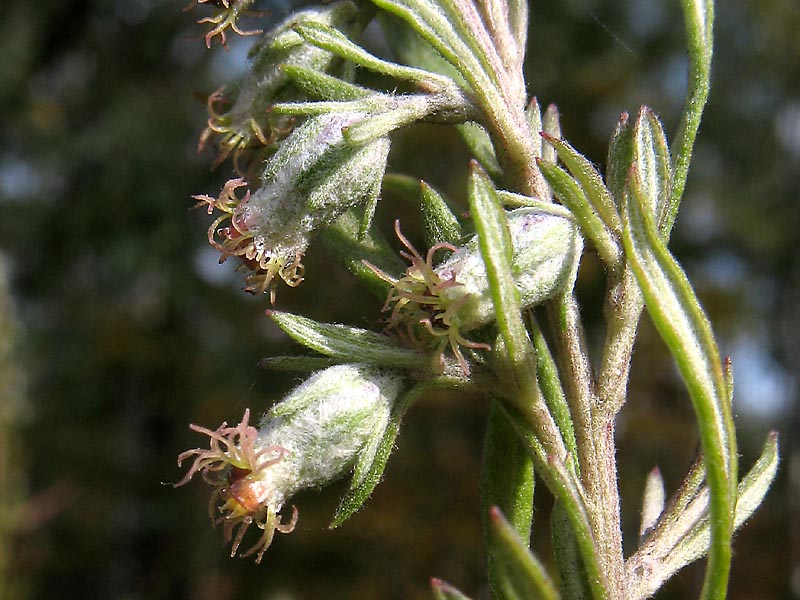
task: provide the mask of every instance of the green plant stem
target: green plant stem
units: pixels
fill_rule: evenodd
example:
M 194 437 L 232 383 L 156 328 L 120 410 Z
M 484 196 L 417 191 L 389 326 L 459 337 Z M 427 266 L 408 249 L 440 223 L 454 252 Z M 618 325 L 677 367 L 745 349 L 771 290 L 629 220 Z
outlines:
M 506 185 L 527 195 L 547 198 L 547 185 L 535 161 L 534 136 L 539 132 L 531 132 L 524 111 L 526 101 L 521 64 L 509 65 L 503 61 L 495 39 L 486 31 L 483 20 L 472 2 L 465 0 L 443 0 L 443 4 L 452 18 L 459 20 L 463 29 L 470 32 L 469 38 L 472 43 L 474 54 L 480 61 L 484 70 L 495 81 L 484 81 L 483 72 L 474 78 L 474 89 L 487 119 L 486 125 L 498 154 L 498 159 L 505 175 Z
M 631 359 L 640 317 L 644 306 L 643 299 L 634 275 L 629 266 L 625 264 L 620 271 L 610 274 L 604 309 L 606 331 L 597 384 L 598 411 L 603 417 L 612 418 L 622 409 L 626 399 Z
M 551 326 L 554 332 L 567 396 L 575 427 L 581 482 L 585 493 L 589 521 L 596 544 L 602 569 L 605 574 L 610 598 L 624 600 L 624 569 L 617 476 L 613 416 L 604 415 L 598 408 L 599 402 L 594 390 L 594 380 L 586 346 L 576 299 L 571 295 L 551 303 L 548 310 Z
M 602 417 L 598 415 L 594 422 L 595 430 L 593 436 L 595 442 L 594 451 L 593 469 L 591 473 L 593 492 L 590 497 L 594 500 L 589 503 L 591 522 L 601 554 L 601 559 L 606 572 L 612 598 L 626 599 L 625 574 L 620 517 L 620 500 L 617 477 L 614 417 Z

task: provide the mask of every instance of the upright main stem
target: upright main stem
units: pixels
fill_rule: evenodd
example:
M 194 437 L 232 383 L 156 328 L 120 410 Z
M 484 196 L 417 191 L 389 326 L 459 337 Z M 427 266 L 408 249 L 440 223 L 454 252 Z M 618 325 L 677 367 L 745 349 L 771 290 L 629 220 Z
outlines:
M 571 293 L 552 301 L 548 311 L 555 338 L 567 397 L 575 428 L 582 485 L 598 563 L 605 580 L 605 588 L 609 600 L 625 600 L 625 577 L 620 520 L 620 502 L 617 481 L 616 454 L 614 435 L 614 415 L 603 411 L 603 403 L 598 397 L 594 376 L 587 352 L 577 301 Z M 532 135 L 522 108 L 507 100 L 501 110 L 489 111 L 490 128 L 507 181 L 511 188 L 532 196 L 547 197 L 544 180 L 534 160 Z M 615 365 L 624 372 L 627 381 L 627 364 Z
M 554 333 L 567 398 L 574 423 L 582 485 L 599 562 L 606 577 L 606 585 L 610 600 L 625 600 L 625 577 L 620 520 L 620 505 L 617 481 L 616 452 L 614 436 L 614 416 L 604 414 L 595 390 L 594 377 L 585 344 L 577 302 L 572 294 L 556 301 L 550 307 L 549 314 L 551 326 Z
M 593 529 L 597 537 L 597 546 L 601 553 L 601 560 L 606 570 L 611 598 L 622 600 L 626 600 L 625 575 L 620 518 L 620 498 L 618 488 L 616 460 L 615 430 L 613 417 L 609 418 L 600 417 L 596 420 L 593 436 L 595 452 L 590 479 L 591 492 L 587 493 L 594 502 L 590 509 Z

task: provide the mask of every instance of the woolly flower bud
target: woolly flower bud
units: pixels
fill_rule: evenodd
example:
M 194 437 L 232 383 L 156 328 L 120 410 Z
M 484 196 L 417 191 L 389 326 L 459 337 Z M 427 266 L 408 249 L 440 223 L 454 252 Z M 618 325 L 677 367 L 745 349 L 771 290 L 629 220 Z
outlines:
M 409 252 L 402 254 L 412 263 L 402 278 L 396 279 L 374 268 L 379 275 L 393 285 L 384 308 L 393 307 L 389 321 L 390 329 L 405 323 L 412 338 L 418 342 L 414 327 L 419 325 L 434 338 L 437 358 L 441 363 L 443 350 L 449 345 L 465 374 L 469 375 L 469 367 L 459 347 L 489 349 L 488 345 L 468 341 L 463 334 L 496 320 L 488 279 L 476 236 L 459 249 L 447 243 L 431 247 L 425 259 L 404 237 L 396 224 L 397 235 Z M 566 286 L 574 274 L 582 247 L 582 241 L 575 223 L 567 216 L 530 208 L 521 208 L 508 213 L 507 218 L 513 253 L 511 265 L 513 279 L 519 292 L 522 308 L 529 308 L 544 301 Z M 433 263 L 434 254 L 442 249 L 453 251 L 451 256 L 436 267 Z
M 289 522 L 284 524 L 278 514 L 289 499 L 300 490 L 329 484 L 352 471 L 357 461 L 365 461 L 365 452 L 374 454 L 388 424 L 393 404 L 401 389 L 402 379 L 395 373 L 361 365 L 336 365 L 314 374 L 265 415 L 258 429 L 249 424 L 249 409 L 245 411 L 243 421 L 234 428 L 224 423 L 214 431 L 192 424 L 190 429 L 209 436 L 211 448 L 187 450 L 178 457 L 178 465 L 193 456 L 194 461 L 184 478 L 174 486 L 184 485 L 199 471 L 205 481 L 214 487 L 209 508 L 212 523 L 222 523 L 226 542 L 232 540 L 231 556 L 235 555 L 249 526 L 254 523 L 263 531 L 258 541 L 241 556 L 255 555 L 258 564 L 271 542 L 275 531 L 287 533 L 293 530 L 297 517 L 296 507 Z
M 243 179 L 235 179 L 228 182 L 217 199 L 206 196 L 194 196 L 203 205 L 207 205 L 209 214 L 216 208 L 224 213 L 209 228 L 209 242 L 223 254 L 222 261 L 228 256 L 238 256 L 256 273 L 248 279 L 247 290 L 255 293 L 269 290 L 274 304 L 274 277 L 278 274 L 289 286 L 297 286 L 302 280 L 303 270 L 300 259 L 317 229 L 328 226 L 347 210 L 357 205 L 372 205 L 378 195 L 389 149 L 389 138 L 380 138 L 361 144 L 351 144 L 345 141 L 342 130 L 367 117 L 362 113 L 328 113 L 311 118 L 289 136 L 267 163 L 261 178 L 264 183 L 254 194 L 247 192 L 241 200 L 235 194 L 235 189 L 246 184 Z M 230 225 L 219 228 L 220 223 L 229 219 Z
M 208 124 L 200 138 L 199 147 L 200 151 L 214 137 L 219 150 L 215 165 L 219 164 L 232 152 L 236 163 L 245 150 L 260 146 L 270 146 L 281 140 L 291 131 L 294 119 L 289 116 L 276 114 L 268 111 L 272 103 L 303 99 L 305 96 L 296 89 L 284 71 L 285 66 L 300 66 L 322 72 L 328 71 L 340 64 L 332 53 L 307 43 L 293 28 L 298 24 L 313 23 L 333 27 L 349 35 L 357 33 L 363 26 L 357 7 L 349 0 L 342 0 L 328 5 L 306 9 L 292 14 L 263 35 L 250 51 L 249 56 L 252 63 L 252 70 L 245 79 L 235 100 L 226 112 L 217 108 L 230 103 L 221 89 L 208 97 Z

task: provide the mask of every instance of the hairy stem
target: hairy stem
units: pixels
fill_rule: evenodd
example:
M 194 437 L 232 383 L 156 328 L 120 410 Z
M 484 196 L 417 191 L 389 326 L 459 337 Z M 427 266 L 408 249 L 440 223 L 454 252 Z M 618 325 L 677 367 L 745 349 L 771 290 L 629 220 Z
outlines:
M 625 264 L 621 275 L 615 274 L 610 276 L 604 311 L 606 326 L 605 339 L 597 384 L 598 410 L 604 416 L 612 418 L 616 415 L 625 403 L 632 355 L 639 321 L 644 305 L 640 290 L 633 274 L 629 267 Z
M 555 334 L 557 348 L 565 385 L 565 391 L 574 421 L 582 486 L 585 492 L 590 524 L 597 544 L 599 560 L 606 577 L 610 598 L 622 600 L 624 596 L 624 571 L 615 449 L 613 416 L 605 416 L 599 408 L 600 404 L 594 390 L 594 378 L 587 351 L 577 302 L 572 294 L 549 306 L 550 322 Z

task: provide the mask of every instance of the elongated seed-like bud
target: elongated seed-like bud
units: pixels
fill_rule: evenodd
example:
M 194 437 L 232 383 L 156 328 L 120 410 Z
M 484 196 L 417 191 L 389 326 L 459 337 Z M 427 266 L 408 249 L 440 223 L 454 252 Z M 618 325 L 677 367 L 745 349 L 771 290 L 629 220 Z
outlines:
M 488 280 L 476 236 L 459 249 L 449 244 L 439 244 L 431 248 L 425 259 L 402 235 L 397 226 L 397 233 L 409 252 L 402 254 L 412 262 L 404 276 L 396 279 L 384 273 L 378 273 L 393 285 L 385 306 L 392 309 L 388 327 L 393 328 L 405 325 L 413 339 L 420 342 L 419 326 L 431 336 L 432 346 L 440 353 L 449 345 L 466 375 L 470 371 L 459 347 L 486 348 L 485 344 L 472 343 L 462 335 L 496 319 Z M 574 222 L 566 212 L 521 208 L 508 213 L 508 225 L 513 248 L 512 273 L 523 308 L 529 308 L 552 297 L 572 281 L 582 249 L 582 239 Z M 434 253 L 442 249 L 452 250 L 452 255 L 439 265 L 433 265 Z
M 300 490 L 324 486 L 352 472 L 356 462 L 365 462 L 364 452 L 374 452 L 389 423 L 392 407 L 402 387 L 402 378 L 395 372 L 355 364 L 334 366 L 314 374 L 277 404 L 264 416 L 258 428 L 249 424 L 249 409 L 236 427 L 229 427 L 224 423 L 214 431 L 193 424 L 190 429 L 209 436 L 211 448 L 187 450 L 178 457 L 178 464 L 192 457 L 194 461 L 186 475 L 176 486 L 183 485 L 199 472 L 205 481 L 214 487 L 210 509 L 212 521 L 223 525 L 226 542 L 232 540 L 231 557 L 235 555 L 247 529 L 253 522 L 263 532 L 257 542 L 241 556 L 256 555 L 256 562 L 260 562 L 276 531 L 287 533 L 293 529 L 297 516 L 296 507 L 289 522 L 283 523 L 279 513 L 287 501 Z
M 358 205 L 372 206 L 377 199 L 389 149 L 389 138 L 379 138 L 357 145 L 344 140 L 343 130 L 367 117 L 361 113 L 328 113 L 311 118 L 291 134 L 267 163 L 261 178 L 264 184 L 254 193 L 247 192 L 241 199 L 235 195 L 235 188 L 246 185 L 243 179 L 229 181 L 217 199 L 206 196 L 195 196 L 212 213 L 215 208 L 223 212 L 209 228 L 209 242 L 223 254 L 223 260 L 228 256 L 238 256 L 254 273 L 248 280 L 247 290 L 256 293 L 269 290 L 274 303 L 274 280 L 276 275 L 293 287 L 302 282 L 303 270 L 300 260 L 312 238 L 319 229 L 330 225 L 347 210 Z M 231 223 L 225 227 L 219 227 L 227 219 Z

